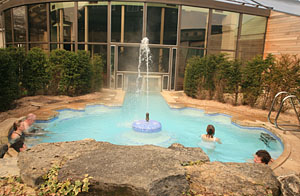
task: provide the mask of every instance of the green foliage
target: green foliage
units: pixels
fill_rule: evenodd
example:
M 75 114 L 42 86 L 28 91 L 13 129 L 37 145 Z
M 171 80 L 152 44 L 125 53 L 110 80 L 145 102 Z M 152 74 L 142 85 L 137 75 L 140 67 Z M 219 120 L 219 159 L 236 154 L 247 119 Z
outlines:
M 18 71 L 18 66 L 14 62 L 11 55 L 10 51 L 6 49 L 0 49 L 0 93 L 1 91 L 0 98 L 0 111 L 4 111 L 9 109 L 13 106 L 14 100 L 18 98 L 19 92 L 19 83 L 18 74 L 17 69 Z
M 79 51 L 76 53 L 68 51 L 62 50 L 55 50 L 51 52 L 49 60 L 50 61 L 49 66 L 47 70 L 51 78 L 49 89 L 52 94 L 62 94 L 72 96 L 80 95 L 86 93 L 90 92 L 91 87 L 92 67 L 88 53 L 84 51 Z
M 68 56 L 69 52 L 65 50 L 61 50 L 57 49 L 58 50 L 52 50 L 50 54 L 48 67 L 46 69 L 49 76 L 51 78 L 48 89 L 50 94 L 58 95 L 60 92 L 59 86 L 61 78 L 62 78 L 64 69 L 65 59 Z
M 13 176 L 11 177 L 0 178 L 0 195 L 3 196 L 22 196 L 26 195 L 28 196 L 32 196 L 36 195 L 34 190 L 31 188 L 23 184 L 20 178 L 20 177 Z
M 24 64 L 23 69 L 22 85 L 27 91 L 29 96 L 30 95 L 36 95 L 38 91 L 43 91 L 45 88 L 48 82 L 48 77 L 46 71 L 47 63 L 46 55 L 42 49 L 36 47 L 27 52 L 26 61 Z
M 21 87 L 21 83 L 23 76 L 23 67 L 24 67 L 26 63 L 25 58 L 26 60 L 26 53 L 25 48 L 21 47 L 9 47 L 5 49 L 9 54 L 13 62 L 12 63 L 13 65 L 16 69 L 16 77 L 18 81 L 19 89 L 17 97 L 19 97 L 23 95 L 22 89 Z
M 241 84 L 244 97 L 244 102 L 249 105 L 253 107 L 257 100 L 259 96 L 262 92 L 263 88 L 262 83 L 263 85 L 263 79 L 262 74 L 267 70 L 268 66 L 267 61 L 262 58 L 262 56 L 256 56 L 254 59 L 248 62 L 247 63 L 245 67 L 243 67 L 242 72 L 242 84 Z
M 99 91 L 101 89 L 103 81 L 103 71 L 104 65 L 102 57 L 98 55 L 95 55 L 92 60 L 92 74 L 93 72 L 92 79 L 92 91 Z
M 53 165 L 49 172 L 43 176 L 45 182 L 41 185 L 37 191 L 38 195 L 44 196 L 45 195 L 77 195 L 81 192 L 88 192 L 89 188 L 89 179 L 92 178 L 87 176 L 89 175 L 85 175 L 84 179 L 82 181 L 78 180 L 74 181 L 73 183 L 70 179 L 64 180 L 66 181 L 60 182 L 58 180 L 58 173 L 60 169 L 61 165 L 61 164 L 57 165 Z
M 203 59 L 198 56 L 193 56 L 188 60 L 187 65 L 185 70 L 184 85 L 184 91 L 187 95 L 192 97 L 196 97 L 198 91 L 198 87 L 201 74 L 201 67 Z
M 195 98 L 199 91 L 206 90 L 209 92 L 209 98 L 212 98 L 217 85 L 224 81 L 225 77 L 223 72 L 217 72 L 218 68 L 220 68 L 223 70 L 224 67 L 228 67 L 228 61 L 225 54 L 220 54 L 218 55 L 211 55 L 200 58 L 195 56 L 189 59 L 187 65 L 185 72 L 184 83 L 184 90 L 187 95 Z

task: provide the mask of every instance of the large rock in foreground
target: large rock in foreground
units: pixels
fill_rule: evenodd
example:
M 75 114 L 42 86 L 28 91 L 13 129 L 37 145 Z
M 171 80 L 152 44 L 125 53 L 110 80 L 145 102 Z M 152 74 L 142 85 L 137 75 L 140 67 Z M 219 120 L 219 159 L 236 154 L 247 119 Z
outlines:
M 139 146 L 123 146 L 102 142 L 98 142 L 91 140 L 81 140 L 83 141 L 72 142 L 50 143 L 40 144 L 26 151 L 19 154 L 19 163 L 21 178 L 27 184 L 34 186 L 39 184 L 42 179 L 42 175 L 48 171 L 53 163 L 61 161 L 65 162 L 59 173 L 59 179 L 63 180 L 67 178 L 75 179 L 82 179 L 85 173 L 92 177 L 91 182 L 91 188 L 88 195 L 115 195 L 130 196 L 141 195 L 145 196 L 150 195 L 166 195 L 175 196 L 180 195 L 188 190 L 189 186 L 185 173 L 185 169 L 181 164 L 191 161 L 200 161 L 205 162 L 209 161 L 208 156 L 199 148 L 188 148 L 175 144 L 168 148 L 165 148 L 151 145 Z
M 215 196 L 220 195 L 232 195 L 236 196 L 241 195 L 252 195 L 250 196 L 271 195 L 276 196 L 280 195 L 280 185 L 269 166 L 264 164 L 242 163 L 232 163 L 212 162 L 196 165 L 187 167 L 187 173 L 190 183 L 190 189 L 194 194 Z

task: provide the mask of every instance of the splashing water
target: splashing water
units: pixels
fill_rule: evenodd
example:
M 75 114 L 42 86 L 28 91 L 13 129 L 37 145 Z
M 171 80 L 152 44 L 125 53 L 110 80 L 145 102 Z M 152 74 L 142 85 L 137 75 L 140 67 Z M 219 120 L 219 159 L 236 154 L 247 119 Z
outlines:
M 146 37 L 144 37 L 141 41 L 140 45 L 139 54 L 138 74 L 136 81 L 136 91 L 138 95 L 141 91 L 142 93 L 143 85 L 143 78 L 141 74 L 141 68 L 143 63 L 147 64 L 146 65 L 146 92 L 147 102 L 146 109 L 148 112 L 149 108 L 149 103 L 148 99 L 149 95 L 149 80 L 148 82 L 149 74 L 149 63 L 151 60 L 151 55 L 149 45 L 149 39 Z

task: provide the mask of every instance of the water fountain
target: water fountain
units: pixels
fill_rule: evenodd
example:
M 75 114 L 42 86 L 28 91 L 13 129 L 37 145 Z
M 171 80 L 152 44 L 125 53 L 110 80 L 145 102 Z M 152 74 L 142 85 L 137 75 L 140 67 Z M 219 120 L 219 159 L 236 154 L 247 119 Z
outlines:
M 149 93 L 149 79 L 148 81 L 149 75 L 149 62 L 151 58 L 150 50 L 149 45 L 149 40 L 147 37 L 143 38 L 140 45 L 139 54 L 138 75 L 136 81 L 137 92 L 138 94 L 142 92 L 143 88 L 144 85 L 142 84 L 143 80 L 142 81 L 143 78 L 141 74 L 141 67 L 144 61 L 146 65 L 146 111 L 147 111 L 145 120 L 137 120 L 133 122 L 132 126 L 133 130 L 137 132 L 148 133 L 156 133 L 161 131 L 161 123 L 155 120 L 150 120 L 148 110 L 149 112 L 149 99 L 148 101 Z

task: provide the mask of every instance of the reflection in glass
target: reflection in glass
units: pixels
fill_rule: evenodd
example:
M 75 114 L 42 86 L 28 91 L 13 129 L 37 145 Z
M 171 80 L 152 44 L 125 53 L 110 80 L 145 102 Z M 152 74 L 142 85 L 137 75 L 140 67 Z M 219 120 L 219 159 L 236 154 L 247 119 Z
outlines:
M 172 67 L 171 82 L 171 90 L 175 90 L 175 74 L 176 70 L 175 69 L 176 63 L 177 49 L 175 48 L 171 49 L 173 50 L 172 63 Z
M 257 55 L 263 55 L 264 39 L 267 18 L 265 17 L 251 15 L 243 14 L 243 17 L 241 30 L 241 34 L 239 42 L 239 58 L 246 60 L 248 60 L 256 56 Z
M 25 42 L 26 40 L 26 36 L 25 19 L 25 6 L 23 6 L 19 7 L 13 8 L 13 15 L 14 37 L 14 41 L 17 42 Z
M 178 10 L 177 6 L 169 6 L 165 4 L 158 4 L 148 3 L 147 6 L 147 37 L 149 38 L 149 42 L 153 44 L 171 44 L 175 45 L 176 44 L 177 34 L 177 22 Z
M 119 2 L 112 2 L 111 7 L 111 41 L 114 42 L 121 42 L 138 43 L 140 42 L 142 38 L 143 20 L 143 3 Z
M 139 49 L 138 47 L 125 47 L 121 46 L 123 47 L 118 47 L 118 71 L 133 71 L 137 72 L 138 70 Z M 146 67 L 142 66 L 142 70 L 145 70 L 145 68 Z
M 173 6 L 165 9 L 165 18 L 164 35 L 163 44 L 170 45 L 176 45 L 177 41 L 177 33 L 178 15 L 178 6 L 176 5 Z
M 6 43 L 12 42 L 12 28 L 11 24 L 12 26 L 11 19 L 11 9 L 4 11 L 4 18 L 5 22 L 4 20 L 5 28 L 5 35 Z
M 169 77 L 167 76 L 163 76 L 163 88 L 162 86 L 163 90 L 168 90 Z
M 46 4 L 36 4 L 34 5 L 29 5 L 28 8 L 28 23 L 29 37 L 29 41 L 47 42 L 47 19 Z
M 48 52 L 48 44 L 29 44 L 29 49 L 31 49 L 35 47 L 36 47 L 40 48 L 46 52 Z
M 150 72 L 157 72 L 168 73 L 169 71 L 169 53 L 170 49 L 168 48 L 151 48 L 152 62 L 151 63 L 149 69 Z M 145 70 L 141 69 L 144 71 L 147 71 Z
M 84 2 L 79 2 L 78 7 L 78 41 L 81 42 L 106 42 L 107 40 L 107 2 L 101 2 L 90 4 L 92 3 Z M 88 36 L 85 36 L 87 32 Z
M 115 46 L 111 46 L 111 56 L 110 61 L 111 59 L 110 66 L 110 88 L 115 88 Z
M 234 59 L 235 57 L 235 52 L 227 51 L 222 51 L 212 50 L 208 50 L 208 55 L 211 55 L 215 54 L 213 55 L 222 54 L 220 53 L 226 54 L 226 58 L 227 57 L 230 59 Z
M 51 3 L 50 6 L 50 18 L 51 22 L 50 26 L 51 30 L 51 42 L 71 42 L 75 41 L 75 37 L 74 20 L 75 20 L 74 13 L 74 4 L 73 2 L 70 2 L 66 3 Z M 65 48 L 62 43 L 61 45 L 60 43 L 59 48 Z M 69 48 L 68 46 L 65 47 Z
M 181 23 L 181 37 L 180 42 L 181 40 L 181 46 L 185 46 L 200 47 L 204 48 L 206 44 L 206 33 L 207 29 L 208 13 L 208 9 L 192 7 L 187 6 L 183 6 L 182 8 Z
M 184 79 L 185 69 L 188 59 L 192 57 L 193 56 L 198 56 L 203 57 L 204 55 L 204 50 L 202 49 L 184 48 L 180 48 L 179 56 L 179 60 L 178 64 L 176 82 L 176 89 L 174 90 L 183 90 L 183 85 Z
M 117 77 L 117 88 L 123 88 L 123 74 L 118 74 Z
M 211 32 L 209 49 L 210 48 L 222 50 L 224 49 L 227 50 L 234 50 L 236 49 L 236 45 L 238 29 L 239 14 L 237 13 L 229 12 L 227 11 L 213 10 L 212 17 Z

